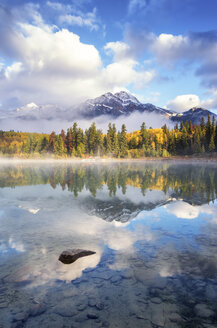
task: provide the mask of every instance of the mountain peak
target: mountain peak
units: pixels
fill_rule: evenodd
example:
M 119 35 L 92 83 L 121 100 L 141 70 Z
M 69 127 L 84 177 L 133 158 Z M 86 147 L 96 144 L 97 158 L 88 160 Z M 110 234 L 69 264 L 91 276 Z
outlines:
M 136 97 L 129 93 L 125 91 L 121 91 L 114 94 L 114 96 L 118 97 L 120 99 L 124 102 L 132 102 L 136 104 L 140 104 L 140 103 Z
M 204 111 L 207 110 L 205 108 L 198 106 L 196 106 L 192 108 L 189 110 L 193 112 L 196 111 L 200 110 Z

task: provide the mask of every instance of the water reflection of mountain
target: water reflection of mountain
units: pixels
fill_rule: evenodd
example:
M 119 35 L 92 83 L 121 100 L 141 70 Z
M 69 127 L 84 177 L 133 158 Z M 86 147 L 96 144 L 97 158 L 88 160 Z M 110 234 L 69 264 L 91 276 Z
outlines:
M 165 195 L 162 191 L 156 190 L 150 191 L 149 189 L 146 194 L 147 195 L 142 196 L 140 190 L 136 188 L 132 188 L 130 194 L 127 189 L 126 195 L 118 195 L 108 198 L 97 195 L 97 197 L 89 196 L 82 200 L 80 204 L 83 210 L 91 215 L 97 216 L 109 222 L 114 221 L 118 221 L 123 223 L 128 221 L 136 217 L 141 211 L 146 210 L 151 211 L 157 207 L 162 206 L 170 202 L 171 198 L 167 195 Z
M 200 205 L 212 201 L 216 198 L 217 190 L 217 168 L 213 165 L 209 165 L 173 164 L 164 164 L 121 163 L 109 165 L 69 165 L 66 164 L 62 165 L 34 165 L 30 167 L 26 165 L 19 165 L 2 166 L 0 170 L 0 188 L 29 185 L 46 184 L 50 184 L 54 189 L 58 186 L 65 190 L 72 192 L 76 198 L 82 190 L 88 190 L 94 198 L 97 194 L 106 184 L 109 197 L 115 197 L 118 191 L 125 195 L 128 187 L 130 186 L 139 190 L 144 197 L 148 190 L 157 190 L 176 198 L 181 198 L 193 205 Z M 109 205 L 109 201 L 108 204 L 97 204 L 98 208 Z M 114 199 L 114 204 L 119 201 Z M 124 208 L 128 209 L 129 205 Z M 133 211 L 135 209 L 132 204 Z

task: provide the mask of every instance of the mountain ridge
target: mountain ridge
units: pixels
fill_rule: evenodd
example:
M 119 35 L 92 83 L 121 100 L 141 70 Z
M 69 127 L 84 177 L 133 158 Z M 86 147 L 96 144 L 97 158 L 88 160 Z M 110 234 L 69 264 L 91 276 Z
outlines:
M 209 114 L 217 119 L 217 115 L 204 108 L 199 106 L 191 108 L 189 110 L 179 113 L 171 110 L 156 106 L 150 103 L 142 103 L 133 95 L 125 91 L 121 91 L 114 93 L 108 92 L 98 97 L 87 100 L 78 105 L 67 108 L 62 108 L 56 105 L 47 104 L 39 106 L 33 102 L 31 103 L 16 109 L 15 113 L 15 117 L 25 120 L 35 120 L 39 119 L 52 120 L 53 118 L 58 119 L 62 119 L 69 121 L 83 119 L 94 119 L 100 116 L 107 115 L 114 119 L 123 116 L 128 116 L 134 113 L 144 114 L 144 122 L 145 120 L 145 114 L 151 115 L 155 114 L 172 124 L 189 121 L 196 124 L 200 123 L 202 117 L 207 120 Z

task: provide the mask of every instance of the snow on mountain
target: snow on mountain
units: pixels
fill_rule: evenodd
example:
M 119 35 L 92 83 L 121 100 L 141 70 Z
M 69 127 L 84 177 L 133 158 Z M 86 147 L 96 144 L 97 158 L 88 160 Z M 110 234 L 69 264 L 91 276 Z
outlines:
M 25 120 L 41 120 L 39 119 L 51 120 L 55 118 L 61 118 L 64 116 L 65 110 L 56 105 L 49 104 L 45 105 L 41 105 L 39 106 L 32 102 L 26 105 L 16 109 L 14 116 L 17 118 Z
M 87 100 L 79 105 L 68 108 L 62 108 L 56 105 L 38 105 L 33 102 L 17 109 L 14 113 L 15 118 L 23 120 L 54 120 L 54 119 L 72 122 L 72 121 L 82 119 L 95 119 L 95 118 L 103 115 L 107 115 L 111 117 L 112 120 L 122 116 L 128 116 L 133 113 L 139 113 L 144 115 L 144 122 L 148 114 L 149 119 L 153 114 L 153 120 L 157 118 L 165 120 L 173 124 L 183 121 L 192 121 L 192 123 L 199 123 L 203 116 L 207 121 L 208 114 L 216 116 L 216 115 L 201 107 L 195 107 L 185 112 L 180 113 L 155 106 L 149 103 L 144 104 L 139 101 L 136 97 L 125 91 L 119 91 L 121 92 L 114 93 L 108 92 L 96 98 Z
M 159 107 L 157 107 L 151 104 L 143 104 L 134 96 L 124 91 L 121 91 L 114 94 L 110 92 L 106 93 L 101 96 L 94 99 L 90 99 L 83 103 L 78 106 L 75 110 L 80 116 L 88 118 L 93 118 L 102 115 L 109 115 L 115 118 L 121 115 L 129 115 L 134 112 L 138 112 L 142 113 L 144 112 L 149 113 L 153 112 L 163 116 L 167 117 L 173 114 L 173 112 L 167 110 Z
M 208 118 L 208 115 L 215 116 L 213 117 L 217 118 L 217 115 L 216 115 L 205 109 L 200 107 L 194 107 L 180 114 L 174 115 L 176 116 L 171 117 L 171 120 L 175 122 L 179 122 L 184 121 L 182 122 L 191 121 L 192 123 L 199 124 L 202 118 L 203 116 L 206 122 Z

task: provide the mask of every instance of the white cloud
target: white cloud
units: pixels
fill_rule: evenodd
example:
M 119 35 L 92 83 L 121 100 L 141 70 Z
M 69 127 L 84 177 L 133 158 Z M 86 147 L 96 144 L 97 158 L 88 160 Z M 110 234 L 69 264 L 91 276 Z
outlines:
M 163 33 L 159 35 L 145 31 L 137 31 L 127 27 L 125 34 L 125 39 L 127 44 L 129 44 L 131 51 L 136 55 L 146 52 L 150 52 L 154 56 L 154 60 L 160 65 L 174 70 L 174 65 L 176 70 L 177 70 L 187 64 L 188 69 L 193 69 L 196 76 L 200 78 L 202 85 L 211 89 L 217 89 L 217 31 L 210 31 L 194 33 L 190 33 L 187 35 L 178 35 Z M 178 67 L 177 63 L 182 65 Z
M 184 57 L 186 57 L 186 52 L 189 52 L 189 38 L 181 35 L 176 36 L 171 34 L 166 34 L 162 33 L 158 37 L 153 35 L 152 43 L 150 49 L 151 47 L 152 52 L 157 56 L 158 60 L 162 63 L 171 64 L 175 61 Z
M 112 87 L 112 85 L 116 84 L 117 85 L 128 85 L 132 83 L 134 83 L 135 87 L 140 88 L 142 88 L 153 80 L 155 76 L 155 72 L 153 71 L 139 71 L 135 70 L 135 69 L 138 64 L 137 62 L 132 59 L 127 59 L 116 62 L 115 62 L 107 66 L 104 71 L 104 77 L 106 82 Z
M 81 27 L 85 26 L 89 28 L 91 31 L 100 29 L 99 28 L 100 23 L 97 14 L 97 9 L 95 8 L 94 7 L 92 11 L 88 12 L 84 11 L 86 10 L 81 10 L 82 5 L 77 2 L 75 2 L 72 4 L 67 4 L 67 5 L 57 2 L 53 2 L 47 1 L 47 5 L 55 11 L 58 17 L 58 22 L 63 25 L 77 25 Z
M 199 106 L 200 104 L 200 100 L 198 96 L 193 94 L 187 94 L 185 95 L 180 95 L 175 98 L 174 99 L 169 101 L 166 106 L 169 110 L 173 110 L 178 112 L 182 112 L 190 109 L 193 107 Z
M 125 58 L 129 57 L 130 52 L 129 54 L 130 49 L 129 45 L 123 42 L 118 41 L 116 42 L 108 42 L 105 46 L 104 48 L 108 56 L 109 55 L 114 55 L 114 59 L 117 60 L 125 59 Z
M 70 14 L 60 15 L 59 20 L 60 23 L 63 24 L 72 25 L 76 25 L 81 26 L 79 27 L 85 26 L 89 27 L 91 31 L 94 30 L 98 30 L 99 28 L 99 26 L 97 22 L 96 13 L 96 8 L 94 8 L 92 12 L 84 13 L 86 14 L 81 13 L 80 15 L 72 15 Z
M 201 101 L 201 106 L 207 109 L 213 110 L 213 111 L 217 109 L 217 89 L 212 89 L 210 92 L 211 96 L 210 97 L 206 99 Z
M 146 70 L 141 66 L 139 64 L 133 57 L 133 54 L 128 44 L 118 41 L 116 42 L 110 42 L 105 45 L 104 49 L 108 55 L 113 55 L 114 59 L 114 62 L 106 67 L 104 71 L 104 75 L 107 76 L 107 80 L 109 84 L 115 83 L 118 85 L 128 85 L 132 83 L 138 88 L 142 88 L 149 83 L 155 78 L 156 74 L 154 70 Z
M 0 79 L 0 96 L 5 104 L 9 98 L 17 97 L 17 105 L 32 102 L 40 103 L 47 102 L 60 103 L 69 105 L 74 100 L 78 97 L 84 96 L 85 92 L 89 95 L 94 93 L 95 89 L 97 94 L 100 89 L 100 85 L 95 77 L 100 75 L 100 71 L 102 67 L 101 59 L 97 50 L 94 46 L 82 43 L 77 35 L 65 29 L 55 32 L 51 29 L 45 29 L 28 24 L 21 24 L 22 32 L 19 37 L 23 41 L 16 49 L 19 54 L 20 61 L 13 64 L 5 68 L 5 78 Z
M 21 62 L 16 62 L 6 68 L 4 73 L 7 80 L 8 79 L 13 78 L 22 71 L 23 66 Z
M 99 53 L 95 46 L 81 42 L 79 36 L 67 29 L 57 29 L 56 27 L 45 24 L 40 16 L 34 7 L 31 15 L 38 18 L 34 20 L 34 24 L 21 21 L 12 23 L 10 30 L 10 36 L 7 43 L 0 43 L 0 51 L 6 55 L 10 53 L 14 59 L 11 65 L 1 67 L 0 84 L 0 98 L 4 108 L 11 107 L 18 107 L 33 102 L 37 104 L 53 103 L 62 106 L 69 106 L 86 98 L 95 97 L 105 92 L 124 88 L 131 84 L 135 84 L 136 87 L 142 87 L 153 79 L 155 75 L 154 71 L 139 70 L 138 62 L 131 58 L 121 58 L 121 53 L 127 50 L 127 46 L 123 43 L 111 43 L 105 47 L 107 51 L 112 51 L 116 53 L 111 64 L 104 67 Z M 95 11 L 87 16 L 90 18 L 95 15 Z M 80 24 L 84 24 L 83 20 Z

